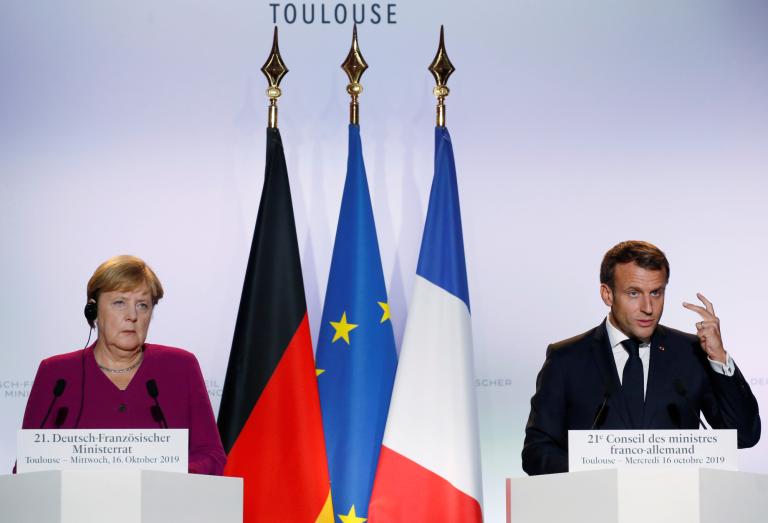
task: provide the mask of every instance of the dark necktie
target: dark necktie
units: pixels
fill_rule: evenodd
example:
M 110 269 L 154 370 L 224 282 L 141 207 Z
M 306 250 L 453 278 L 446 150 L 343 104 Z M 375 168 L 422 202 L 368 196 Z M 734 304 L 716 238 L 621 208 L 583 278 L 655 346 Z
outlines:
M 633 339 L 622 340 L 623 347 L 627 350 L 629 357 L 624 367 L 622 382 L 622 389 L 629 411 L 634 429 L 642 429 L 644 410 L 644 380 L 643 365 L 639 355 L 639 344 L 637 340 Z

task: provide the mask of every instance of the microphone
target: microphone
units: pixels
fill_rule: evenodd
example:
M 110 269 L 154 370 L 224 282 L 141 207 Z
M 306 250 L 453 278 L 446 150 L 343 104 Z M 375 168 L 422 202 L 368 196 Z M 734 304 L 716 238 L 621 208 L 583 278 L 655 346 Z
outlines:
M 678 429 L 682 429 L 682 421 L 680 411 L 676 403 L 671 403 L 667 405 L 667 411 L 669 416 L 672 421 L 677 427 Z
M 676 393 L 682 397 L 689 412 L 694 418 L 698 419 L 699 425 L 702 428 L 706 430 L 707 428 L 701 419 L 699 415 L 695 412 L 690 403 L 687 396 L 687 391 L 680 379 L 676 378 L 674 379 L 673 384 Z
M 607 403 L 611 396 L 611 391 L 607 389 L 604 393 L 603 403 L 600 406 L 594 419 L 590 430 L 594 430 L 600 427 L 604 423 L 607 412 Z
M 157 384 L 154 379 L 149 379 L 146 383 L 146 388 L 151 398 L 153 398 L 155 405 L 151 406 L 150 408 L 153 419 L 161 425 L 164 430 L 168 428 L 167 422 L 159 403 L 158 398 L 159 392 Z
M 60 429 L 65 422 L 69 411 L 68 407 L 64 406 L 64 407 L 59 408 L 54 424 L 56 429 Z
M 56 381 L 53 390 L 53 397 L 50 404 L 48 409 L 41 423 L 39 428 L 42 429 L 49 417 L 56 401 L 63 393 L 66 387 L 66 380 L 61 378 Z

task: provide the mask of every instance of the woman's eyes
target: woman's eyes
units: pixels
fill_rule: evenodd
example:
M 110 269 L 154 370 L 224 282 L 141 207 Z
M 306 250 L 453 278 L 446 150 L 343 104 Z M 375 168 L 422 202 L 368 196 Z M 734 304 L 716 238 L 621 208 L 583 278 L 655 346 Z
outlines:
M 152 308 L 148 302 L 140 302 L 136 304 L 136 309 L 143 311 L 148 311 Z M 127 304 L 126 300 L 119 299 L 112 302 L 113 306 L 117 308 L 124 308 Z

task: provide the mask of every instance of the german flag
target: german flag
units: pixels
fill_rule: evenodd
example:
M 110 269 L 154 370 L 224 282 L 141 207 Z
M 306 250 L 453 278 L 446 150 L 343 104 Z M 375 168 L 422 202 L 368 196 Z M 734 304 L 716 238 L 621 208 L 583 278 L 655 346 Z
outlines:
M 265 179 L 244 282 L 218 419 L 218 426 L 227 456 L 225 475 L 244 478 L 244 522 L 333 522 L 330 487 L 318 391 L 289 183 L 281 138 L 278 128 L 268 128 Z

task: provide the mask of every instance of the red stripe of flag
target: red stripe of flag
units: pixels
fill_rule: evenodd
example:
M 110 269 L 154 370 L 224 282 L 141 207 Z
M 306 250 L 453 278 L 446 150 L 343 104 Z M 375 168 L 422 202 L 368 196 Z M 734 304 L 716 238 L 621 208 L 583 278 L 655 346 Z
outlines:
M 400 454 L 382 445 L 376 479 L 375 494 L 370 504 L 368 523 L 393 523 L 410 521 L 435 522 L 459 522 L 466 523 L 482 521 L 482 512 L 478 501 L 456 488 L 447 480 Z
M 309 328 L 306 315 L 231 449 L 225 469 L 225 475 L 244 478 L 244 497 L 247 507 L 245 522 L 315 521 L 328 495 L 328 477 L 316 380 L 306 380 L 307 373 L 315 374 Z

